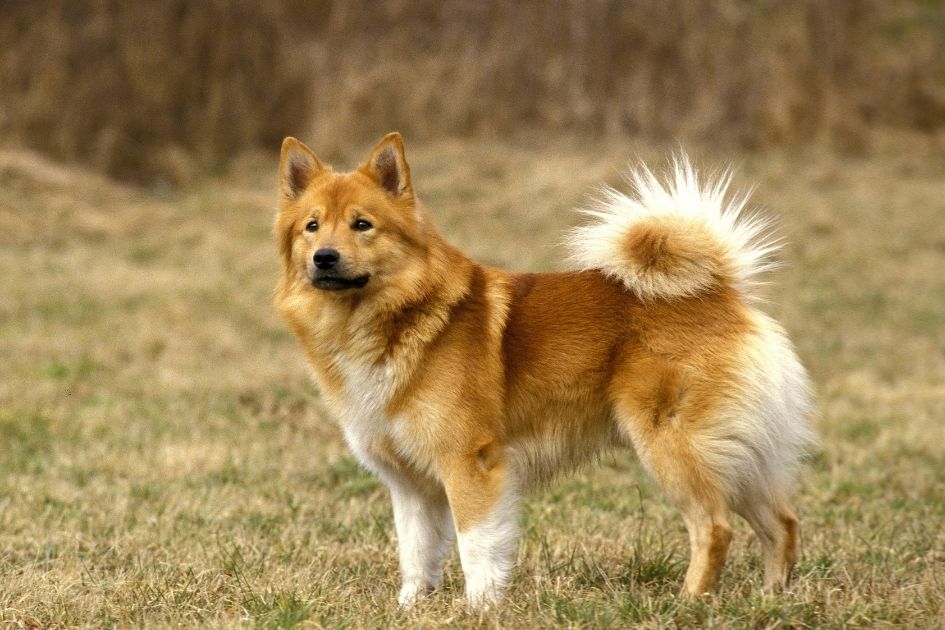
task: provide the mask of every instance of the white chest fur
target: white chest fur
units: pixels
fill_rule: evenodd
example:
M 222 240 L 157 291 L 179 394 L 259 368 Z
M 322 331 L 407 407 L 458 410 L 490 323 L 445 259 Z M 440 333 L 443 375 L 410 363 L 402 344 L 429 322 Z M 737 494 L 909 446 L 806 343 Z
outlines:
M 340 413 L 341 426 L 346 440 L 352 452 L 361 463 L 387 483 L 391 474 L 390 467 L 376 457 L 376 446 L 384 440 L 394 439 L 397 428 L 398 420 L 388 417 L 387 408 L 396 388 L 396 384 L 393 367 L 388 363 L 369 365 L 360 364 L 340 358 L 336 364 L 339 368 L 344 382 L 344 390 Z

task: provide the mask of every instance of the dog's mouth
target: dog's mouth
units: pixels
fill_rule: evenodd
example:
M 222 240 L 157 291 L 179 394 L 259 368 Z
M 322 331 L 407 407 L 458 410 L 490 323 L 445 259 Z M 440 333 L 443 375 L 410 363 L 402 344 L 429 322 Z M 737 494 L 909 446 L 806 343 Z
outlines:
M 318 289 L 332 291 L 361 288 L 365 286 L 370 278 L 369 274 L 352 278 L 347 278 L 339 276 L 325 275 L 318 275 L 312 281 L 313 286 Z

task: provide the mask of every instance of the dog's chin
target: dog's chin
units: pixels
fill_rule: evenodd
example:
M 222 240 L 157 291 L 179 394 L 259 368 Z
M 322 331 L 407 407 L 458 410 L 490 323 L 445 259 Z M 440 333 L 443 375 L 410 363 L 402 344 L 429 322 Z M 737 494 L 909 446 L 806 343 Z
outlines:
M 316 289 L 330 291 L 340 291 L 363 288 L 368 282 L 370 277 L 368 273 L 364 275 L 348 278 L 340 276 L 322 275 L 317 276 L 312 280 L 312 284 Z

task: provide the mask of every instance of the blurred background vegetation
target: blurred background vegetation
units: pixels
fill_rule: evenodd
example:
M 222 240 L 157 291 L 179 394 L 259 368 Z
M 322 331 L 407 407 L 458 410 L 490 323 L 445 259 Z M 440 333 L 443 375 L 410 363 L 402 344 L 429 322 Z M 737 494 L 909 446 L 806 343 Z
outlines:
M 895 128 L 935 134 L 945 125 L 945 6 L 934 0 L 589 0 L 468 2 L 464 0 L 225 0 L 138 2 L 111 0 L 1 0 L 0 5 L 0 136 L 10 143 L 38 149 L 60 159 L 85 163 L 111 176 L 133 181 L 186 181 L 194 172 L 221 168 L 243 149 L 274 148 L 286 134 L 312 139 L 326 154 L 399 128 L 413 142 L 448 136 L 501 136 L 537 132 L 599 138 L 625 135 L 640 139 L 724 142 L 736 149 L 824 142 L 845 152 L 868 149 L 873 129 Z

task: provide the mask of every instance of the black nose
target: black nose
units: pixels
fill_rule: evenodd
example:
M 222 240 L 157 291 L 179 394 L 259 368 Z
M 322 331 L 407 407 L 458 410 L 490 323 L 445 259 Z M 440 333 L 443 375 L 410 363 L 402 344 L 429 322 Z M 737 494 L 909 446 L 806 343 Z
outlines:
M 313 260 L 315 265 L 318 269 L 325 270 L 332 269 L 341 257 L 337 250 L 329 248 L 321 248 L 314 253 Z

